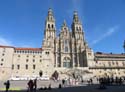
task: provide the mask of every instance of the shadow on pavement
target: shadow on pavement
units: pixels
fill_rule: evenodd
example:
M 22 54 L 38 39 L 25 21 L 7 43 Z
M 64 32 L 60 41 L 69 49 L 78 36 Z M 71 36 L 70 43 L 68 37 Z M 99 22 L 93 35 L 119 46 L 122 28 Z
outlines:
M 86 85 L 88 86 L 83 86 L 73 87 L 69 87 L 55 88 L 39 88 L 35 91 L 22 90 L 18 91 L 7 91 L 10 92 L 125 92 L 125 85 L 119 85 L 115 86 L 117 85 L 113 86 L 115 85 L 111 86 L 107 86 L 104 88 L 100 88 L 100 86 L 98 85 Z M 4 91 L 0 91 L 1 92 L 6 92 Z

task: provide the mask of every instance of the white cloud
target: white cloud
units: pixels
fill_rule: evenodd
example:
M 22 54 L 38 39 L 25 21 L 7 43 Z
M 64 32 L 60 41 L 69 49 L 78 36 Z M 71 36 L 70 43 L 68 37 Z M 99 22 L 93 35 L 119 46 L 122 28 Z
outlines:
M 0 38 L 0 45 L 13 46 L 12 42 L 9 40 L 5 38 L 1 37 Z
M 95 39 L 92 43 L 92 45 L 94 45 L 98 43 L 102 40 L 105 39 L 110 36 L 114 33 L 116 32 L 119 27 L 120 26 L 115 26 L 110 28 L 109 28 L 107 32 L 102 35 L 97 39 Z
M 1 36 L 0 37 L 0 45 L 6 46 L 10 46 L 21 47 L 37 47 L 33 44 L 31 43 L 33 42 L 29 42 L 25 44 L 25 42 L 20 42 L 18 43 L 17 41 L 13 41 Z

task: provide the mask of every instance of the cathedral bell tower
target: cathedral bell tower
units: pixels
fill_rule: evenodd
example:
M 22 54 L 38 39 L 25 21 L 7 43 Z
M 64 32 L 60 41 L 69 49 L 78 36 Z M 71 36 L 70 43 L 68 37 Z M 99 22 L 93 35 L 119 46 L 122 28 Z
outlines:
M 82 40 L 83 42 L 84 38 L 84 34 L 81 22 L 80 22 L 77 11 L 74 11 L 73 20 L 72 27 L 71 25 L 72 30 L 72 34 L 75 39 L 78 40 Z
M 71 26 L 72 30 L 72 38 L 74 38 L 73 44 L 74 44 L 72 48 L 74 48 L 74 50 L 75 54 L 73 54 L 74 60 L 74 66 L 77 67 L 83 67 L 84 66 L 83 53 L 85 49 L 85 43 L 84 34 L 82 26 L 82 24 L 79 19 L 77 11 L 74 11 L 73 17 L 73 21 Z
M 45 23 L 44 37 L 43 46 L 44 47 L 54 48 L 54 40 L 56 36 L 56 30 L 55 23 L 55 19 L 53 15 L 53 12 L 51 8 L 49 8 L 47 17 Z
M 53 12 L 51 8 L 49 8 L 47 18 L 46 16 L 45 26 L 44 33 L 44 37 L 42 45 L 42 57 L 43 55 L 42 60 L 43 63 L 41 63 L 45 66 L 41 67 L 41 69 L 43 72 L 44 73 L 48 75 L 52 75 L 52 74 L 54 70 L 53 71 L 54 67 L 54 63 L 55 59 L 54 58 L 54 53 L 53 55 L 54 51 L 54 48 L 55 44 L 54 43 L 56 36 L 55 20 L 55 19 L 53 15 Z

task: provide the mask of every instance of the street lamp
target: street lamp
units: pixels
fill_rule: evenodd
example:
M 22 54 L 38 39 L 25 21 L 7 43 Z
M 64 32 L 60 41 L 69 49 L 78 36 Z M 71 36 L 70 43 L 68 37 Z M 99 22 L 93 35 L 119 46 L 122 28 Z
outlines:
M 125 52 L 125 39 L 123 44 L 124 54 Z

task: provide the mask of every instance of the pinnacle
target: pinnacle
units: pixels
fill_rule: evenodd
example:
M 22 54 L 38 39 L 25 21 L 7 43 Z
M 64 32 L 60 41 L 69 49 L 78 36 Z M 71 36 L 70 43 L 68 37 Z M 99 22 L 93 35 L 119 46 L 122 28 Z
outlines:
M 76 15 L 77 17 L 78 13 L 77 11 L 76 11 L 74 11 L 74 15 Z
M 66 20 L 64 20 L 63 25 L 64 26 L 66 26 Z
M 51 7 L 50 9 L 49 7 L 48 14 L 49 15 L 53 15 L 53 13 L 51 12 L 53 12 Z

